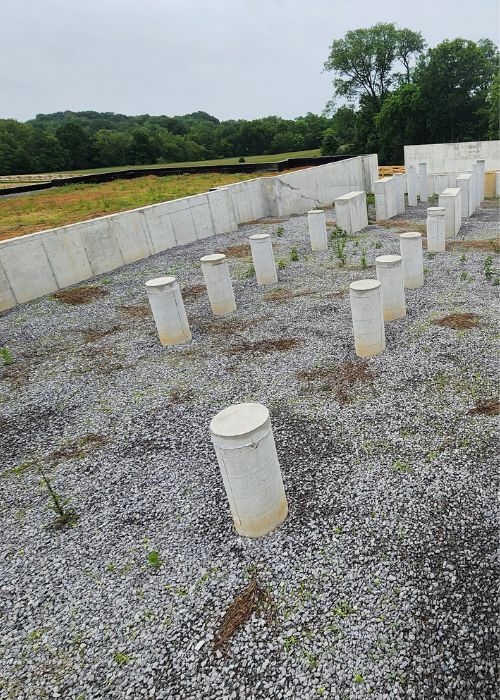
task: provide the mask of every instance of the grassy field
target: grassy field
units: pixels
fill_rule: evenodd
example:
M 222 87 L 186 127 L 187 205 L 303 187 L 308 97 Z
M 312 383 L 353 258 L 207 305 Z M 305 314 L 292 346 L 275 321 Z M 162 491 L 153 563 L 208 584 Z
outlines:
M 191 161 L 171 163 L 158 163 L 146 165 L 131 165 L 97 168 L 84 170 L 64 171 L 32 175 L 6 176 L 0 179 L 0 187 L 5 186 L 7 178 L 10 186 L 27 181 L 47 181 L 58 175 L 74 175 L 100 173 L 132 169 L 136 170 L 138 169 L 165 168 L 169 167 L 174 168 L 186 166 L 200 166 L 234 164 L 238 164 L 239 157 L 199 161 Z M 274 162 L 289 158 L 304 157 L 316 157 L 321 155 L 320 148 L 302 151 L 267 155 L 249 156 L 245 158 L 245 163 L 251 163 Z
M 131 180 L 119 180 L 101 184 L 71 185 L 21 196 L 0 200 L 0 240 L 11 238 L 46 229 L 89 219 L 138 207 L 205 192 L 210 188 L 254 178 L 255 174 L 230 174 L 209 173 L 200 175 L 182 175 L 163 177 L 147 176 Z

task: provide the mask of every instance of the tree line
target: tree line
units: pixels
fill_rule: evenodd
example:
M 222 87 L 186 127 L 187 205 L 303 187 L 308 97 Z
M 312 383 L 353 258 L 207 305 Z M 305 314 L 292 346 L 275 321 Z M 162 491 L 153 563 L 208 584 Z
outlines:
M 445 40 L 434 48 L 428 48 L 421 34 L 391 23 L 380 23 L 372 27 L 354 30 L 332 43 L 324 69 L 333 73 L 334 95 L 322 115 L 308 114 L 290 120 L 271 115 L 260 119 L 222 121 L 202 111 L 180 116 L 130 116 L 92 111 L 43 114 L 23 123 L 12 119 L 0 119 L 0 174 L 18 174 L 114 166 L 163 163 L 282 153 L 319 148 L 326 155 L 378 152 L 380 163 L 402 163 L 404 144 L 499 139 L 499 96 L 498 49 L 489 39 L 474 41 L 461 39 Z

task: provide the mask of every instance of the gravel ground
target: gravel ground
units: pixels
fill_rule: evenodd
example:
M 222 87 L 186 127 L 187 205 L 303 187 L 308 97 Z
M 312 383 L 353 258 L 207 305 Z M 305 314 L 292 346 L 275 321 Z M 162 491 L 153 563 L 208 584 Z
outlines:
M 153 257 L 92 280 L 106 294 L 78 307 L 46 296 L 0 316 L 0 344 L 9 346 L 15 362 L 0 369 L 0 427 L 1 433 L 0 698 L 86 700 L 125 698 L 219 699 L 401 698 L 471 700 L 494 698 L 499 651 L 496 546 L 498 534 L 495 416 L 469 413 L 478 402 L 496 397 L 495 306 L 500 288 L 484 275 L 487 251 L 467 249 L 425 256 L 426 286 L 407 292 L 407 317 L 386 325 L 387 351 L 363 363 L 354 355 L 348 289 L 351 280 L 375 276 L 374 256 L 398 252 L 397 228 L 372 225 L 347 241 L 347 263 L 340 268 L 333 240 L 329 253 L 310 254 L 305 216 L 278 222 L 242 226 L 237 234 L 216 237 Z M 255 541 L 238 537 L 233 529 L 207 425 L 215 413 L 229 403 L 257 400 L 269 406 L 290 510 L 288 519 L 275 533 Z M 284 261 L 277 288 L 257 288 L 248 258 L 229 258 L 239 310 L 227 318 L 211 317 L 198 259 L 203 255 L 241 244 L 256 231 L 276 232 L 281 225 L 285 233 L 274 237 L 276 258 Z M 174 273 L 184 288 L 194 341 L 188 346 L 161 348 L 143 291 L 146 279 Z M 255 613 L 220 651 L 213 642 L 225 611 L 254 574 L 272 598 L 265 615 Z M 56 530 L 36 465 L 42 465 L 54 488 L 79 515 L 74 526 Z M 461 229 L 459 239 L 492 239 L 498 235 L 498 202 L 488 202 Z M 455 330 L 432 323 L 450 313 L 474 313 L 480 317 L 476 328 Z M 425 205 L 408 209 L 402 219 L 420 225 L 426 220 Z M 289 262 L 292 246 L 299 252 L 299 262 Z M 361 268 L 363 250 L 369 269 Z

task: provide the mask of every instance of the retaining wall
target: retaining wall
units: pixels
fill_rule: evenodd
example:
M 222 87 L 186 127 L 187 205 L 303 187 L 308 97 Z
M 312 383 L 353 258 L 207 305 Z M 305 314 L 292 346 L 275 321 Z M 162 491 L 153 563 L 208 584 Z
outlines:
M 486 170 L 500 170 L 500 141 L 484 141 L 453 143 L 412 145 L 404 146 L 404 157 L 406 173 L 409 166 L 417 166 L 421 162 L 427 162 L 427 175 L 435 173 L 459 173 L 467 170 L 479 159 L 484 159 L 486 163 Z
M 378 178 L 378 156 L 374 154 L 344 160 L 273 177 L 258 178 L 226 186 L 210 192 L 98 218 L 0 242 L 0 311 L 55 291 L 157 253 L 218 234 L 236 231 L 239 224 L 268 216 L 285 216 L 304 213 L 316 206 L 331 206 L 335 198 L 354 190 L 371 191 L 373 182 Z

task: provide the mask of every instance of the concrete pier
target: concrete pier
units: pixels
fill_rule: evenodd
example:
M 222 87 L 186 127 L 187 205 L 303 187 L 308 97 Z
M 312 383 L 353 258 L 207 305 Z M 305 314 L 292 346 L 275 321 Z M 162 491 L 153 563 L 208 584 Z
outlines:
M 381 284 L 382 305 L 384 321 L 390 321 L 404 317 L 406 312 L 402 260 L 400 255 L 385 255 L 379 256 L 375 259 L 376 267 L 376 275 Z
M 354 233 L 361 230 L 368 225 L 368 218 L 366 198 L 366 193 L 363 191 L 354 191 L 335 199 L 335 210 L 336 224 L 348 233 Z
M 370 357 L 382 353 L 385 349 L 385 337 L 381 290 L 381 283 L 377 280 L 369 279 L 354 282 L 350 284 L 350 298 L 354 337 L 355 351 L 359 357 Z
M 326 226 L 325 214 L 323 210 L 315 210 L 307 211 L 308 226 L 312 251 L 323 251 L 328 249 L 328 238 Z
M 427 170 L 427 163 L 423 162 L 419 164 L 419 174 L 418 178 L 419 182 L 419 186 L 420 202 L 428 202 L 428 193 Z
M 210 430 L 235 527 L 239 534 L 253 538 L 263 536 L 278 527 L 287 517 L 288 507 L 271 426 L 269 411 L 264 405 L 257 403 L 242 403 L 227 407 L 218 413 L 210 422 Z
M 236 310 L 236 305 L 229 271 L 225 254 L 213 254 L 201 257 L 201 262 L 202 270 L 206 285 L 212 311 L 216 315 L 221 315 L 229 313 Z
M 453 188 L 449 187 L 442 191 L 438 199 L 439 207 L 443 207 L 446 209 L 445 214 L 445 234 L 447 239 L 455 237 L 460 229 L 462 216 L 461 206 L 461 192 L 460 188 Z
M 373 186 L 375 197 L 376 220 L 387 220 L 397 215 L 396 192 L 396 181 L 394 177 L 386 177 L 375 181 Z
M 400 173 L 394 174 L 396 193 L 396 206 L 397 214 L 405 213 L 405 190 L 406 178 L 404 174 Z
M 160 340 L 162 345 L 175 345 L 190 342 L 192 337 L 181 294 L 176 278 L 171 276 L 167 276 L 149 280 L 145 284 L 149 302 Z
M 408 200 L 409 206 L 417 206 L 418 184 L 417 172 L 415 166 L 408 166 L 407 178 Z
M 478 159 L 477 163 L 479 171 L 479 182 L 480 194 L 479 201 L 481 204 L 484 200 L 485 194 L 485 179 L 486 161 L 483 159 Z
M 249 237 L 253 261 L 258 285 L 267 285 L 277 283 L 277 274 L 271 238 L 269 234 L 256 234 Z
M 456 176 L 456 187 L 461 190 L 461 218 L 467 218 L 473 214 L 475 210 L 474 191 L 474 185 L 472 173 L 462 173 Z
M 426 229 L 427 233 L 427 248 L 428 252 L 445 252 L 445 207 L 429 207 L 427 211 Z
M 400 235 L 400 250 L 402 259 L 404 286 L 406 288 L 413 289 L 421 287 L 424 283 L 423 264 L 422 237 L 420 233 L 416 232 L 405 232 Z

